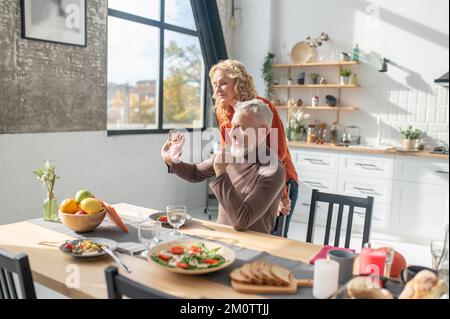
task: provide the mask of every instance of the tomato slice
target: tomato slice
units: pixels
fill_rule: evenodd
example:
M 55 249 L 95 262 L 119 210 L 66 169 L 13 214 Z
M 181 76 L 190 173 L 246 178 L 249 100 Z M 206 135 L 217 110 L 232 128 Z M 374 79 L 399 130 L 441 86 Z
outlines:
M 185 263 L 182 263 L 178 262 L 177 265 L 178 268 L 187 269 L 189 268 L 189 265 Z
M 158 257 L 164 261 L 166 261 L 166 262 L 170 260 L 172 258 L 162 253 L 160 253 L 159 252 Z
M 161 222 L 168 222 L 168 220 L 167 216 L 162 216 L 157 219 Z
M 175 246 L 170 248 L 171 253 L 175 255 L 182 255 L 184 252 L 185 251 L 183 247 L 177 246 Z
M 215 259 L 205 259 L 204 262 L 205 264 L 214 265 L 219 263 L 219 260 Z
M 201 253 L 202 251 L 202 249 L 198 246 L 193 246 L 189 249 L 193 252 L 196 253 Z

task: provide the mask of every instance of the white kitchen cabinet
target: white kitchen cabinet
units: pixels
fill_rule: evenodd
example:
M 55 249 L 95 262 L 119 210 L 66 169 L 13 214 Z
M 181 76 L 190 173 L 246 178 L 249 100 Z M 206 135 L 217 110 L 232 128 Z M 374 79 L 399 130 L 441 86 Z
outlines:
M 348 175 L 339 174 L 338 183 L 338 190 L 339 194 L 350 196 L 359 197 L 367 197 L 369 196 L 374 197 L 375 204 L 383 204 L 390 205 L 392 202 L 392 195 L 393 181 L 388 179 L 380 179 L 363 177 Z
M 449 223 L 449 191 L 448 186 L 426 184 L 422 184 L 415 182 L 410 182 L 396 181 L 394 184 L 392 217 L 391 220 L 391 230 L 396 234 L 414 241 L 419 241 L 423 243 L 427 243 L 433 239 L 440 239 L 444 237 L 444 231 L 445 225 Z
M 297 167 L 299 171 L 314 171 L 334 173 L 338 173 L 339 157 L 339 152 L 315 151 L 310 151 L 296 150 L 290 152 L 294 162 L 294 164 Z
M 370 177 L 386 179 L 393 179 L 394 173 L 394 157 L 392 156 L 377 155 L 343 154 L 341 153 L 340 159 L 339 174 L 344 176 L 351 175 L 365 177 Z
M 317 189 L 322 192 L 359 197 L 374 196 L 374 204 L 372 226 L 373 231 L 388 235 L 394 235 L 407 240 L 424 244 L 428 244 L 430 240 L 443 238 L 445 225 L 449 223 L 449 161 L 413 156 L 353 153 L 332 151 L 293 149 L 292 154 L 299 176 L 300 182 L 299 197 L 294 215 L 292 220 L 304 223 L 308 222 L 312 189 Z M 316 225 L 325 226 L 328 209 L 328 203 L 318 203 L 316 214 Z M 357 232 L 362 231 L 365 213 L 362 209 L 356 207 L 353 228 Z M 344 211 L 344 227 L 346 226 L 347 212 L 347 207 Z M 337 206 L 333 214 L 337 217 Z
M 429 184 L 440 185 L 449 187 L 449 165 L 448 161 L 425 160 L 421 158 L 404 157 L 402 158 L 398 158 L 396 162 L 395 175 L 395 179 L 401 181 L 415 182 Z

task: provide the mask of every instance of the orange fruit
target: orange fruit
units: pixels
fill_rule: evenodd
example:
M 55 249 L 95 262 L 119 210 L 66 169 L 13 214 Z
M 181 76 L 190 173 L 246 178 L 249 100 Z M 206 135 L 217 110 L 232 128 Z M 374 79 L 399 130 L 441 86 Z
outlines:
M 68 214 L 75 214 L 79 209 L 78 205 L 75 199 L 71 198 L 67 199 L 66 199 L 61 203 L 59 208 L 61 212 Z

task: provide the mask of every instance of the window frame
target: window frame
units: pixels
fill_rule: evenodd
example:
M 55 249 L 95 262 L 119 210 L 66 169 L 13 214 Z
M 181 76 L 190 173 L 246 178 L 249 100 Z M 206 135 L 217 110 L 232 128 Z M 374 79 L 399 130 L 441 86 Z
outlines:
M 125 129 L 111 130 L 107 128 L 107 136 L 135 135 L 152 134 L 168 134 L 173 129 L 164 129 L 164 112 L 164 68 L 165 32 L 166 30 L 196 37 L 199 41 L 200 47 L 202 47 L 198 24 L 194 16 L 194 20 L 196 25 L 197 31 L 174 25 L 165 22 L 165 0 L 160 0 L 160 21 L 155 20 L 143 17 L 117 10 L 108 8 L 108 20 L 110 16 L 124 20 L 159 28 L 159 69 L 158 88 L 157 92 L 158 98 L 158 110 L 157 129 L 135 129 L 127 130 Z M 203 75 L 205 82 L 202 88 L 203 92 L 203 97 L 201 101 L 203 114 L 202 115 L 202 128 L 184 128 L 189 132 L 196 130 L 206 131 L 207 103 L 207 89 L 208 73 L 204 53 L 201 49 L 205 72 Z M 191 10 L 193 5 L 189 2 L 191 6 Z M 107 63 L 109 63 L 109 59 L 107 59 Z

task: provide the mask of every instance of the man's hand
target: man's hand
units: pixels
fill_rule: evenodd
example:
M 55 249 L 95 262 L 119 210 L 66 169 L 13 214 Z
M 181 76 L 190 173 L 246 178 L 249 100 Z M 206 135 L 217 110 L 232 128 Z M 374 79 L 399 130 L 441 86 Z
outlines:
M 179 163 L 182 155 L 182 149 L 184 145 L 185 139 L 184 135 L 180 134 L 179 134 L 177 139 L 176 140 L 170 139 L 171 134 L 169 134 L 169 138 L 165 144 L 164 145 L 161 150 L 161 156 L 164 161 L 167 165 L 172 166 L 173 163 Z
M 231 154 L 221 151 L 214 155 L 214 168 L 216 176 L 218 177 L 223 174 L 226 173 L 226 169 L 231 158 Z
M 280 215 L 286 216 L 290 214 L 291 208 L 291 201 L 288 196 L 285 198 L 281 199 L 279 206 L 279 209 L 278 216 L 282 216 Z

